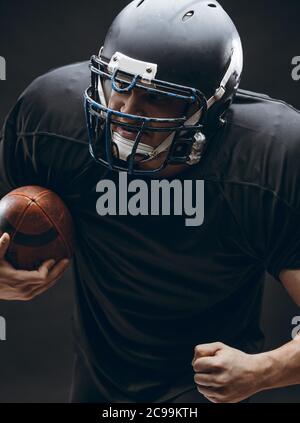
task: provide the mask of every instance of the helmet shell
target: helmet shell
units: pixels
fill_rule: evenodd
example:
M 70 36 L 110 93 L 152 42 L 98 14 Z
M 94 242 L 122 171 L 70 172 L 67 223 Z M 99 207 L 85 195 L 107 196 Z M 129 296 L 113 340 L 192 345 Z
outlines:
M 234 23 L 217 1 L 197 0 L 170 0 L 166 1 L 158 0 L 134 0 L 117 15 L 109 29 L 103 47 L 102 56 L 109 61 L 114 53 L 119 52 L 138 60 L 158 64 L 156 79 L 196 88 L 202 92 L 207 99 L 213 96 L 229 66 L 234 49 L 237 58 L 236 65 L 226 86 L 226 93 L 222 99 L 222 103 L 231 98 L 238 88 L 242 71 L 243 55 L 240 37 Z

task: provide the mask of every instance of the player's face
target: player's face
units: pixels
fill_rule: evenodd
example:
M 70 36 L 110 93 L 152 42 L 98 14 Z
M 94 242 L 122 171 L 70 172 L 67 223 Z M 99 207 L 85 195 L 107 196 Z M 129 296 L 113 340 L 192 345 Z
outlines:
M 129 93 L 117 93 L 116 91 L 112 91 L 109 103 L 109 107 L 115 110 L 123 112 L 123 113 L 158 118 L 171 118 L 182 117 L 185 112 L 186 104 L 184 101 L 176 99 L 171 99 L 167 96 L 154 94 L 139 88 L 135 88 Z M 167 137 L 166 133 L 156 132 L 148 132 L 143 135 L 141 142 L 152 146 L 156 147 Z M 114 125 L 113 129 L 114 129 L 126 138 L 134 140 L 136 137 L 136 133 L 125 132 L 125 129 Z M 163 127 L 164 124 L 153 123 L 152 127 Z M 119 119 L 122 121 L 128 123 L 135 123 L 124 119 Z
M 187 107 L 187 103 L 182 100 L 168 97 L 164 95 L 149 93 L 145 90 L 139 88 L 135 88 L 130 93 L 119 93 L 113 90 L 109 102 L 108 107 L 123 113 L 156 118 L 176 118 L 185 116 Z M 139 142 L 150 145 L 155 148 L 161 144 L 170 133 L 166 132 L 145 132 Z M 139 167 L 146 170 L 156 168 L 164 162 L 167 152 L 161 154 L 154 159 L 144 163 L 139 163 Z M 111 128 L 124 137 L 131 140 L 135 140 L 137 133 L 127 131 L 114 123 Z M 152 127 L 158 127 L 169 126 L 169 124 L 157 123 L 152 123 Z M 175 174 L 183 166 L 172 166 Z M 119 118 L 121 122 L 136 124 L 136 122 L 131 122 L 126 119 Z

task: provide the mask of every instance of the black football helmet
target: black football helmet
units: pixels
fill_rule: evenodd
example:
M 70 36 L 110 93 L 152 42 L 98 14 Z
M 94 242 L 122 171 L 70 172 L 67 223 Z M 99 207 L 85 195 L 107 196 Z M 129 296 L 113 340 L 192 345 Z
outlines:
M 92 56 L 90 65 L 91 73 L 91 86 L 85 91 L 85 103 L 86 117 L 89 139 L 89 150 L 94 160 L 112 169 L 123 171 L 138 175 L 156 173 L 169 164 L 182 164 L 195 165 L 201 160 L 209 138 L 205 129 L 207 121 L 212 122 L 218 127 L 236 92 L 240 82 L 243 64 L 243 55 L 241 41 L 235 25 L 219 3 L 213 0 L 134 0 L 120 12 L 113 22 L 98 55 Z M 162 96 L 167 96 L 171 102 L 174 98 L 180 99 L 186 103 L 185 114 L 175 118 L 145 116 L 123 113 L 119 110 L 114 110 L 109 107 L 109 101 L 112 90 L 121 93 L 128 93 L 137 88 Z M 143 132 L 162 131 L 167 135 L 157 148 L 141 143 Z M 157 168 L 149 170 L 141 170 L 136 155 L 144 161 L 150 160 L 164 152 L 164 162 Z M 134 134 L 134 139 L 127 139 L 112 129 L 117 125 Z

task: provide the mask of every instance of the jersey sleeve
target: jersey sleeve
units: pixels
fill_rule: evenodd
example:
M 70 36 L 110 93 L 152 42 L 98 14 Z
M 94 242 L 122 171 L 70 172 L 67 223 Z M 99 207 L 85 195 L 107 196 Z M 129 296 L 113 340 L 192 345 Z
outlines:
M 224 188 L 224 194 L 235 218 L 239 225 L 243 250 L 253 262 L 255 266 L 260 266 L 273 276 L 276 280 L 280 282 L 279 276 L 281 271 L 285 269 L 300 269 L 300 211 L 292 206 L 285 200 L 276 195 L 273 191 L 256 185 L 232 184 L 227 184 Z
M 55 70 L 38 78 L 29 85 L 8 114 L 0 134 L 0 197 L 18 187 L 28 185 L 38 185 L 53 190 L 67 202 L 77 197 L 86 189 L 82 175 L 86 175 L 90 167 L 90 163 L 84 115 L 83 98 L 84 87 L 88 84 L 85 64 L 77 64 Z
M 224 194 L 240 228 L 241 235 L 244 241 L 243 248 L 256 265 L 262 267 L 278 280 L 280 272 L 285 269 L 300 269 L 300 112 L 291 106 L 281 101 L 270 99 L 254 93 L 241 96 L 230 117 L 231 123 L 229 135 L 231 144 L 225 151 L 226 155 L 221 155 L 217 165 L 222 166 L 222 180 L 224 180 Z
M 269 217 L 269 229 L 266 235 L 268 236 L 268 248 L 265 257 L 266 269 L 274 278 L 280 281 L 279 275 L 282 270 L 287 269 L 300 269 L 300 211 L 292 209 L 282 201 L 276 199 L 274 202 L 274 207 Z
M 26 140 L 20 135 L 18 129 L 18 120 L 20 109 L 21 100 L 20 99 L 11 111 L 10 111 L 0 132 L 0 196 L 1 198 L 10 191 L 18 187 L 26 185 L 38 185 L 42 182 L 39 179 L 37 166 L 34 160 L 34 155 L 32 149 L 32 145 L 26 143 Z
M 87 145 L 83 142 L 69 138 L 59 134 L 28 130 L 24 125 L 26 125 L 26 116 L 22 107 L 22 100 L 19 100 L 6 119 L 0 135 L 0 198 L 15 188 L 27 185 L 39 185 L 54 191 L 66 200 L 76 194 L 76 179 L 83 170 L 88 162 Z

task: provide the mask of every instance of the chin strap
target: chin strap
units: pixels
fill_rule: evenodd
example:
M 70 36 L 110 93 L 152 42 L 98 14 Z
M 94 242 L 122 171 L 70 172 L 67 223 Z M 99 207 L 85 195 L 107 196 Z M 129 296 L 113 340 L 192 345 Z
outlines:
M 112 131 L 112 140 L 114 144 L 115 147 L 113 151 L 115 156 L 117 156 L 118 159 L 122 160 L 127 161 L 131 154 L 132 154 L 132 150 L 135 142 L 134 140 L 130 140 L 120 135 L 118 132 L 114 131 L 113 133 Z M 136 152 L 137 155 L 141 155 L 144 157 L 149 157 L 152 153 L 154 148 L 146 144 L 144 144 L 140 142 L 138 145 Z
M 147 144 L 139 143 L 136 152 L 137 155 L 141 155 L 144 157 L 143 161 L 147 161 L 151 160 L 164 152 L 168 151 L 172 143 L 175 136 L 175 132 L 172 132 L 160 145 L 155 148 Z M 127 161 L 130 156 L 132 152 L 133 147 L 135 143 L 135 140 L 130 140 L 122 136 L 114 130 L 112 133 L 112 140 L 116 147 L 118 147 L 114 149 L 114 154 L 119 156 L 117 157 L 122 160 Z M 184 126 L 196 124 L 199 120 L 201 115 L 201 110 L 198 110 L 194 115 L 185 122 Z
M 175 132 L 172 132 L 160 145 L 155 148 L 149 145 L 140 142 L 136 151 L 136 153 L 145 157 L 143 161 L 147 161 L 151 160 L 160 154 L 168 150 L 172 143 L 175 136 Z M 119 159 L 126 161 L 131 154 L 135 141 L 136 140 L 130 140 L 121 136 L 120 134 L 114 131 L 112 134 L 112 139 L 115 144 L 117 148 Z M 194 115 L 185 122 L 184 126 L 196 124 L 200 118 L 201 112 L 199 109 Z

